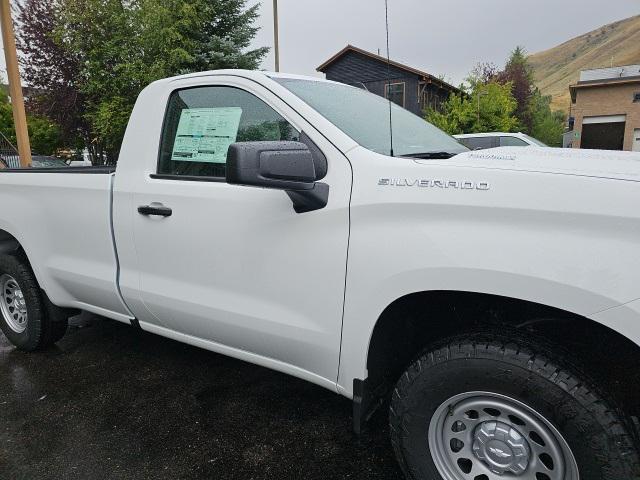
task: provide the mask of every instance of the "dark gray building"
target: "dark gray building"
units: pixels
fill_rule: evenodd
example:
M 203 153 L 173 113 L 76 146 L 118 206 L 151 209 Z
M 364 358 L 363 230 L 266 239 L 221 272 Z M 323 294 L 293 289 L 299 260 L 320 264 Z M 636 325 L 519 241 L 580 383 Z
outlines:
M 386 58 L 349 45 L 318 67 L 317 70 L 325 74 L 327 79 L 367 89 L 368 91 L 387 98 L 410 111 L 421 116 L 427 107 L 438 109 L 451 93 L 461 94 L 460 90 L 444 81 L 430 74 L 391 60 L 389 63 Z

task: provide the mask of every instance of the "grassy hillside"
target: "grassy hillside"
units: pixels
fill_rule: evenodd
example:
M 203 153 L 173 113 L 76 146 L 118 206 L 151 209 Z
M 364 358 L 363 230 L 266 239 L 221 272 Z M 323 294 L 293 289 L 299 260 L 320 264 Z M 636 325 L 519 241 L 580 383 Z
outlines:
M 553 97 L 553 108 L 565 111 L 569 109 L 569 93 L 568 88 L 570 84 L 577 82 L 580 70 L 605 67 L 619 65 L 640 64 L 640 15 L 609 24 L 568 41 L 551 49 L 531 55 L 529 59 L 535 69 L 537 85 L 543 93 Z

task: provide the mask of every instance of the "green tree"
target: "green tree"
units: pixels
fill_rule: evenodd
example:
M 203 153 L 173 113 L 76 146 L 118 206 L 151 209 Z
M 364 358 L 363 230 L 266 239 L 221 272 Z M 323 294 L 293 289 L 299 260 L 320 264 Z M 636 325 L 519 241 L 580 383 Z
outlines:
M 551 96 L 544 96 L 536 89 L 531 98 L 529 106 L 530 114 L 532 121 L 532 129 L 529 133 L 535 138 L 550 146 L 557 147 L 561 147 L 566 117 L 563 111 L 552 111 L 550 107 L 551 103 Z
M 533 83 L 534 73 L 523 48 L 517 47 L 511 54 L 502 72 L 495 65 L 488 63 L 480 63 L 472 71 L 461 88 L 466 93 L 451 96 L 440 111 L 430 110 L 425 113 L 427 120 L 451 134 L 499 131 L 510 132 L 523 131 L 551 146 L 561 146 L 565 115 L 561 112 L 550 110 L 551 98 L 542 95 Z
M 91 137 L 87 123 L 83 117 L 84 111 L 84 101 L 78 86 L 80 75 L 78 59 L 56 43 L 54 33 L 58 20 L 58 14 L 64 0 L 25 0 L 16 3 L 18 13 L 17 22 L 17 44 L 20 54 L 20 67 L 27 84 L 31 87 L 26 103 L 27 113 L 49 119 L 60 127 L 61 135 L 65 142 L 65 147 L 81 147 Z
M 269 51 L 268 47 L 263 47 L 251 50 L 247 50 L 259 29 L 254 25 L 259 16 L 260 3 L 246 9 L 247 0 L 197 0 L 198 8 L 202 22 L 202 28 L 195 33 L 198 43 L 195 54 L 196 60 L 195 64 L 192 68 L 197 71 L 227 68 L 257 69 L 262 59 Z
M 530 105 L 535 88 L 534 83 L 534 72 L 533 67 L 529 64 L 526 53 L 523 47 L 518 46 L 512 51 L 503 71 L 496 73 L 495 80 L 503 84 L 511 83 L 512 89 L 512 93 L 517 103 L 515 112 L 520 124 L 520 129 L 529 132 L 532 130 L 533 122 Z
M 32 152 L 44 155 L 53 155 L 62 145 L 62 140 L 60 127 L 50 119 L 42 117 L 38 117 L 28 116 L 28 128 L 30 139 L 30 143 Z
M 61 140 L 60 127 L 53 121 L 43 117 L 28 115 L 27 120 L 30 141 L 32 152 L 44 155 L 50 155 L 55 153 L 62 145 Z M 4 92 L 0 92 L 0 131 L 14 146 L 17 144 L 12 109 L 7 96 Z
M 517 130 L 518 122 L 515 113 L 517 104 L 511 92 L 511 84 L 503 84 L 493 81 L 486 83 L 470 79 L 473 86 L 469 92 L 458 95 L 452 95 L 444 104 L 441 111 L 431 109 L 426 111 L 426 119 L 430 122 L 451 135 L 466 133 L 498 131 L 508 132 Z
M 139 46 L 139 30 L 136 26 L 133 13 L 140 7 L 137 1 L 111 0 L 63 0 L 58 11 L 58 20 L 55 32 L 57 42 L 79 62 L 79 78 L 78 85 L 84 100 L 84 116 L 90 127 L 90 146 L 98 163 L 114 161 L 117 156 L 128 117 L 138 92 L 142 89 L 143 51 Z
M 246 0 L 60 0 L 55 38 L 58 45 L 79 61 L 79 88 L 84 100 L 85 117 L 91 129 L 91 142 L 97 157 L 111 163 L 116 160 L 130 113 L 140 91 L 149 83 L 158 79 L 195 71 L 222 68 L 257 68 L 267 49 L 263 48 L 246 51 L 257 30 L 254 25 L 258 6 L 246 9 Z
M 503 71 L 496 73 L 495 77 L 500 83 L 512 83 L 512 92 L 517 103 L 516 115 L 519 121 L 519 130 L 529 134 L 547 144 L 551 146 L 561 146 L 565 119 L 564 113 L 557 111 L 552 112 L 550 107 L 551 97 L 543 96 L 535 85 L 534 80 L 534 70 L 528 60 L 525 50 L 521 47 L 516 47 L 512 52 Z
M 11 106 L 9 102 L 6 93 L 0 89 L 0 131 L 11 143 L 15 145 L 16 141 L 14 124 Z

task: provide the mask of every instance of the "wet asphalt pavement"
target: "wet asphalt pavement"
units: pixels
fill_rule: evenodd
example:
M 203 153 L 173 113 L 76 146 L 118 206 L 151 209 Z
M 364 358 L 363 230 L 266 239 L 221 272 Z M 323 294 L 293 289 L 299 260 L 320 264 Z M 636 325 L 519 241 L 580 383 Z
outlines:
M 375 415 L 366 434 L 359 438 L 351 433 L 351 402 L 321 387 L 272 371 L 146 333 L 140 333 L 123 324 L 88 315 L 74 318 L 65 338 L 48 351 L 28 354 L 15 350 L 0 332 L 0 479 L 287 479 L 401 479 L 389 444 L 385 412 Z

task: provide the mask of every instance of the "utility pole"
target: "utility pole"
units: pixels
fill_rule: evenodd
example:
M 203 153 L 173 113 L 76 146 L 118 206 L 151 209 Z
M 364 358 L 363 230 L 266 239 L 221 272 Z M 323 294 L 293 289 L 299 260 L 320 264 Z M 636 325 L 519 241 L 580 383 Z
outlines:
M 279 46 L 279 36 L 278 13 L 278 0 L 273 0 L 273 5 L 274 27 L 274 43 L 275 65 L 275 73 L 280 71 Z
M 7 68 L 7 72 L 12 108 L 21 167 L 26 168 L 31 167 L 31 152 L 25 112 L 23 96 L 20 77 L 14 33 L 9 0 L 0 0 L 0 23 Z

